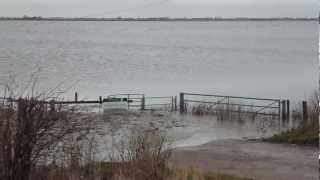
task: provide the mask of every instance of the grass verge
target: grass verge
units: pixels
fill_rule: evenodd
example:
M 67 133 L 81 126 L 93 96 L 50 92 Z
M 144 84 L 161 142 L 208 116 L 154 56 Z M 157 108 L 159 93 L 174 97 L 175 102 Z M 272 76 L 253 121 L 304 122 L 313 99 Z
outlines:
M 263 141 L 270 142 L 287 143 L 303 145 L 311 145 L 318 146 L 319 144 L 319 125 L 317 121 L 313 121 L 312 123 L 305 125 L 302 126 L 296 129 L 293 129 L 289 131 L 278 134 L 266 139 Z

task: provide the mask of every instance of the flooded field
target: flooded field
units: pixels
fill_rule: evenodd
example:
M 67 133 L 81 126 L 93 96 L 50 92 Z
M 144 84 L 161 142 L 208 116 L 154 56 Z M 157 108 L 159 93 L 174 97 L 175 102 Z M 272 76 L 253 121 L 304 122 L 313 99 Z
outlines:
M 40 69 L 40 88 L 54 87 L 62 81 L 65 88 L 72 88 L 65 94 L 67 99 L 71 97 L 75 91 L 79 91 L 79 99 L 96 99 L 100 96 L 104 97 L 116 93 L 143 93 L 149 96 L 176 96 L 180 92 L 186 92 L 272 98 L 282 98 L 296 100 L 304 99 L 317 88 L 318 78 L 318 24 L 314 21 L 296 22 L 292 21 L 266 22 L 262 21 L 222 22 L 50 22 L 0 21 L 0 83 L 6 82 L 9 75 L 15 76 L 23 82 L 32 73 Z
M 235 120 L 219 120 L 214 116 L 195 116 L 190 114 L 182 115 L 176 112 L 156 111 L 146 111 L 142 112 L 138 111 L 130 111 L 122 110 L 120 111 L 116 111 L 100 113 L 97 117 L 99 119 L 97 126 L 100 132 L 97 136 L 100 146 L 99 158 L 108 158 L 108 152 L 113 151 L 120 144 L 126 141 L 135 133 L 146 133 L 159 132 L 164 135 L 165 135 L 168 141 L 173 148 L 193 146 L 201 145 L 215 140 L 232 139 L 255 139 L 264 137 L 268 137 L 279 131 L 279 124 L 277 120 L 271 121 L 257 118 L 256 120 L 249 119 L 241 121 Z
M 121 110 L 119 111 L 107 111 L 99 115 L 99 126 L 101 134 L 97 137 L 99 150 L 96 155 L 98 159 L 108 160 L 113 155 L 117 153 L 121 147 L 137 133 L 150 134 L 159 132 L 168 138 L 168 142 L 173 149 L 173 154 L 171 166 L 177 168 L 193 168 L 207 171 L 211 171 L 230 174 L 264 180 L 271 179 L 275 179 L 284 180 L 289 178 L 293 180 L 298 180 L 302 179 L 311 180 L 317 178 L 317 162 L 315 158 L 318 152 L 316 147 L 300 147 L 295 145 L 267 143 L 257 140 L 280 132 L 278 119 L 273 120 L 262 118 L 237 120 L 239 119 L 230 119 L 220 120 L 215 116 L 210 115 L 200 116 L 189 114 L 180 114 L 175 112 L 159 111 L 131 111 Z
M 218 140 L 200 146 L 192 147 L 186 147 L 177 149 L 174 154 L 172 163 L 175 168 L 189 168 L 200 169 L 204 171 L 212 171 L 237 175 L 237 176 L 248 177 L 259 180 L 268 180 L 272 179 L 283 180 L 314 180 L 318 179 L 318 168 L 319 164 L 316 158 L 318 155 L 318 147 L 299 146 L 284 144 L 276 144 L 257 141 L 229 140 Z

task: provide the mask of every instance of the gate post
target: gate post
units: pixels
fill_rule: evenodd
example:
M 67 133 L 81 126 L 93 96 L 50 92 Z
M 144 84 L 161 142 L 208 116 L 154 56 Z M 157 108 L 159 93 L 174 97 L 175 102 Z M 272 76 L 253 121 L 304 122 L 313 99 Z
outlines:
M 102 96 L 99 96 L 99 103 L 102 104 L 103 103 Z
M 180 113 L 184 113 L 185 112 L 185 108 L 184 97 L 184 93 L 180 93 Z
M 172 95 L 171 100 L 171 112 L 175 111 L 174 110 L 174 97 Z
M 50 100 L 49 102 L 50 106 L 50 111 L 55 111 L 55 104 L 54 100 Z
M 307 102 L 305 101 L 302 102 L 303 110 L 303 123 L 307 123 L 308 121 L 308 115 Z
M 282 122 L 285 122 L 287 118 L 286 117 L 287 113 L 286 112 L 286 101 L 284 100 L 281 101 L 282 107 L 282 119 L 281 117 Z
M 143 95 L 141 101 L 141 110 L 145 110 L 145 95 Z
M 229 122 L 231 120 L 230 107 L 230 99 L 229 95 L 227 99 L 228 103 L 227 101 L 227 108 L 228 118 Z
M 289 128 L 291 128 L 291 124 L 290 109 L 290 101 L 288 100 L 286 100 L 286 116 L 287 120 L 286 118 L 287 122 L 288 124 L 289 122 Z
M 278 109 L 279 123 L 279 131 L 281 131 L 282 125 L 282 121 L 281 108 L 281 100 L 278 100 Z
M 79 102 L 78 101 L 78 92 L 75 92 L 75 103 Z
M 175 107 L 174 106 L 176 112 L 177 110 L 177 96 L 175 96 L 174 99 L 174 105 Z

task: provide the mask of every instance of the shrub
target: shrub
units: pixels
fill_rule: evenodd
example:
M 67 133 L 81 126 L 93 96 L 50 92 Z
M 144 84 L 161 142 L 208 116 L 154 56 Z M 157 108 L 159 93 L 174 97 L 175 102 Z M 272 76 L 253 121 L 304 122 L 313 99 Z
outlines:
M 116 170 L 113 170 L 113 178 L 117 179 L 140 180 L 165 180 L 167 177 L 169 172 L 167 166 L 168 161 L 171 155 L 171 150 L 166 137 L 161 135 L 159 131 L 155 130 L 156 131 L 141 132 L 130 137 L 129 141 L 127 143 L 123 143 L 119 149 L 118 157 L 112 158 L 120 163 L 116 168 Z
M 73 108 L 66 107 L 61 105 L 55 105 L 49 102 L 46 95 L 41 94 L 29 97 L 27 96 L 15 98 L 15 97 L 4 98 L 0 106 L 0 168 L 0 179 L 17 180 L 25 180 L 29 179 L 32 171 L 38 164 L 45 164 L 49 162 L 50 158 L 55 152 L 57 146 L 69 136 L 76 133 L 80 136 L 87 133 L 89 129 L 88 125 L 89 123 L 84 116 L 79 116 L 79 113 L 76 113 Z

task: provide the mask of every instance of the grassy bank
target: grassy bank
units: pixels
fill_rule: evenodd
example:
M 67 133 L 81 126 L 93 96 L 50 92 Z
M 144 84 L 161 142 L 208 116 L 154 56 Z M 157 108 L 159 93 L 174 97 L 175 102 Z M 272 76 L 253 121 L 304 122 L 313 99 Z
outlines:
M 313 121 L 312 123 L 304 125 L 296 129 L 293 129 L 289 131 L 278 134 L 275 135 L 270 138 L 266 139 L 263 141 L 272 142 L 287 143 L 303 145 L 315 145 L 315 146 L 319 144 L 319 125 L 317 121 Z
M 297 110 L 293 111 L 292 117 L 293 119 L 297 119 L 301 122 L 302 122 L 298 128 L 292 129 L 288 131 L 277 134 L 268 139 L 264 139 L 264 141 L 271 142 L 283 143 L 287 143 L 303 145 L 311 145 L 318 146 L 319 144 L 319 92 L 317 91 L 309 98 L 308 103 L 308 112 L 307 116 L 309 117 L 307 121 L 303 121 L 303 115 L 301 111 Z

